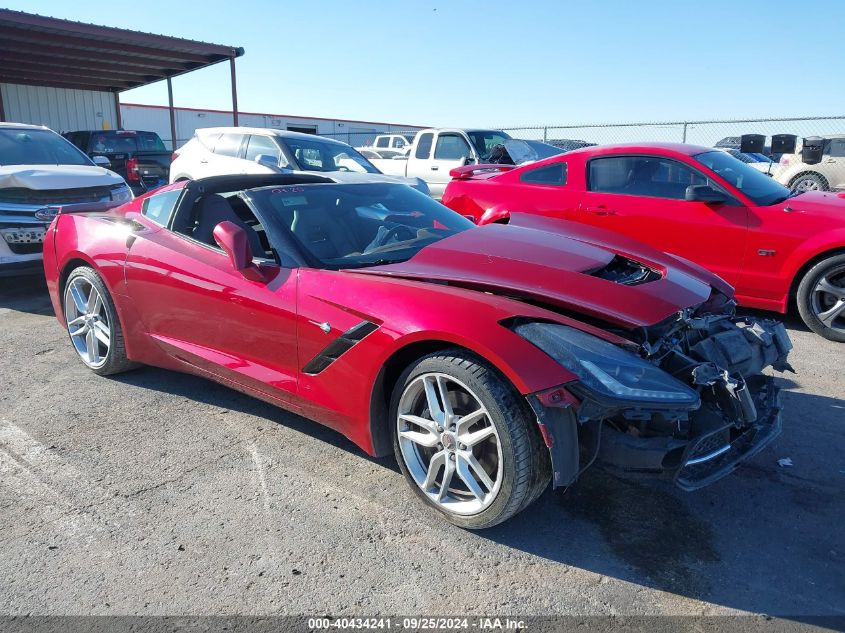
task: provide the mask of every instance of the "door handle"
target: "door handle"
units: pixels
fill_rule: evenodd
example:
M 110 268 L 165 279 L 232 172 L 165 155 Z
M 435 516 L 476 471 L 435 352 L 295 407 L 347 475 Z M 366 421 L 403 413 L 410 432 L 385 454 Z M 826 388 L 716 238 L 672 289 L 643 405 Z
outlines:
M 605 216 L 618 215 L 615 211 L 609 209 L 603 205 L 597 206 L 589 206 L 584 208 L 585 211 L 591 214 L 599 216 Z
M 431 166 L 430 170 L 435 171 L 439 170 L 439 167 L 437 166 Z

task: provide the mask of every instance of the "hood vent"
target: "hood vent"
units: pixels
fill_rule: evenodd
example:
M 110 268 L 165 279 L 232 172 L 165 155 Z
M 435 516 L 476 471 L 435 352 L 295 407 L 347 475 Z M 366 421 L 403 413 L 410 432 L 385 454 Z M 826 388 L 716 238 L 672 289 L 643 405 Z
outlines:
M 606 265 L 598 269 L 592 271 L 588 271 L 586 274 L 620 284 L 630 286 L 635 286 L 659 280 L 663 277 L 659 272 L 640 263 L 619 255 L 615 255 L 613 259 Z

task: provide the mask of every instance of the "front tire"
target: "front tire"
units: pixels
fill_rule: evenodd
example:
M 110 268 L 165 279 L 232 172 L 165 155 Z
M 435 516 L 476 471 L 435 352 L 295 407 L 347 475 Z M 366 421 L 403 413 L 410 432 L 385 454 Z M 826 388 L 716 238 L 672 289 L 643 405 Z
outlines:
M 826 258 L 812 267 L 802 279 L 798 287 L 796 300 L 799 312 L 806 325 L 814 332 L 832 341 L 845 342 L 845 253 Z
M 486 362 L 463 350 L 449 350 L 424 357 L 408 368 L 398 380 L 391 399 L 391 416 L 395 454 L 401 470 L 416 494 L 428 505 L 442 513 L 451 522 L 466 529 L 483 529 L 505 521 L 532 503 L 548 485 L 551 475 L 549 454 L 539 435 L 536 421 L 527 404 L 517 391 Z
M 804 173 L 794 178 L 790 184 L 790 188 L 793 192 L 826 191 L 830 188 L 827 181 L 822 175 L 815 173 Z
M 110 375 L 133 369 L 137 365 L 130 361 L 126 354 L 122 331 L 113 301 L 103 281 L 94 269 L 86 266 L 82 266 L 73 270 L 68 277 L 64 292 L 64 311 L 67 329 L 72 345 L 85 365 L 99 375 Z

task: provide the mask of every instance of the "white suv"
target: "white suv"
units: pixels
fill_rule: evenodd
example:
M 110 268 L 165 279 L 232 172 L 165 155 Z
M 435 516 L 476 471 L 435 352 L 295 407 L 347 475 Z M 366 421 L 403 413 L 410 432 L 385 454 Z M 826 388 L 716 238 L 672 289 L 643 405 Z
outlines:
M 197 129 L 193 138 L 175 152 L 170 171 L 170 182 L 198 179 L 218 175 L 275 173 L 286 170 L 324 173 L 335 180 L 343 182 L 366 182 L 381 181 L 406 184 L 428 194 L 428 186 L 420 179 L 384 175 L 368 160 L 352 147 L 339 141 L 309 134 L 264 128 L 224 127 Z
M 799 143 L 794 154 L 784 154 L 780 159 L 778 168 L 774 175 L 775 179 L 782 184 L 789 187 L 794 191 L 810 191 L 815 190 L 826 191 L 845 190 L 845 135 L 829 135 L 823 137 L 823 148 L 821 161 L 815 164 L 804 163 L 802 157 L 802 148 Z
M 0 123 L 0 276 L 42 272 L 42 246 L 46 229 L 59 208 L 76 205 L 100 209 L 110 208 L 132 200 L 133 194 L 123 179 L 113 172 L 96 165 L 91 159 L 67 140 L 48 128 L 16 123 Z

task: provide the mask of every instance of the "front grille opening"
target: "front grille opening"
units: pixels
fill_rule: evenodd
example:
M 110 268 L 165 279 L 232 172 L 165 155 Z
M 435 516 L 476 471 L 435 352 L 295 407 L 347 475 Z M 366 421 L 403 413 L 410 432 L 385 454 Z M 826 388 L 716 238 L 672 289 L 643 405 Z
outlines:
M 629 286 L 639 285 L 659 280 L 663 277 L 659 272 L 643 264 L 619 255 L 615 255 L 614 257 L 607 265 L 595 270 L 586 272 L 590 275 L 616 283 Z
M 43 252 L 43 244 L 39 242 L 32 243 L 8 243 L 7 245 L 13 254 L 18 255 L 27 255 L 39 253 Z
M 120 184 L 116 186 L 103 186 L 63 189 L 37 190 L 22 188 L 7 188 L 2 190 L 1 201 L 18 204 L 65 204 L 89 202 L 97 202 L 103 200 L 110 200 L 112 189 L 124 187 Z

